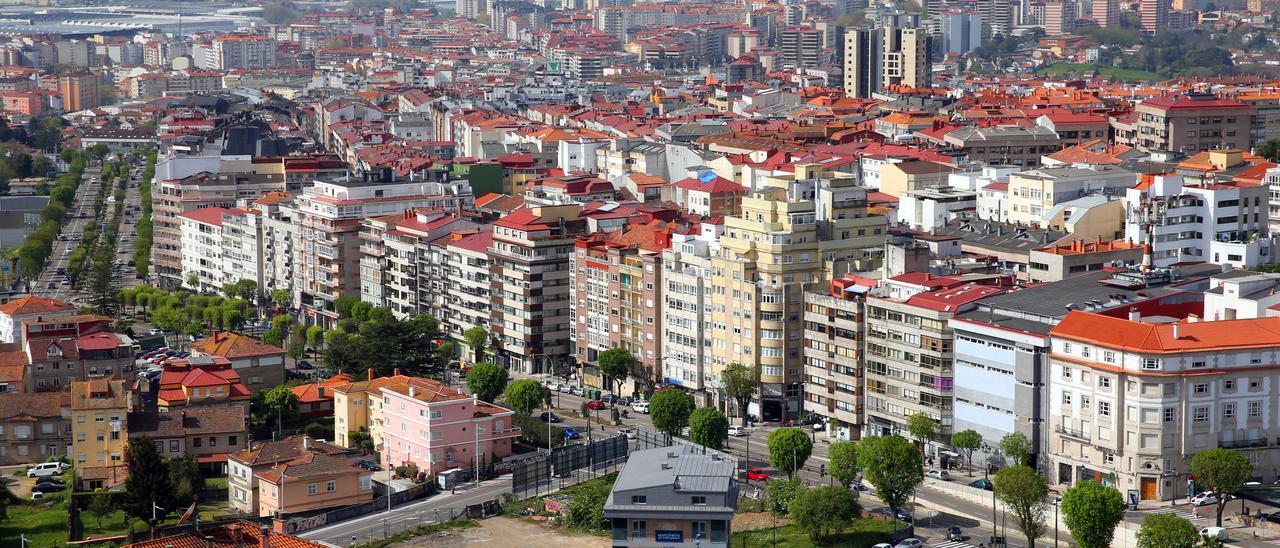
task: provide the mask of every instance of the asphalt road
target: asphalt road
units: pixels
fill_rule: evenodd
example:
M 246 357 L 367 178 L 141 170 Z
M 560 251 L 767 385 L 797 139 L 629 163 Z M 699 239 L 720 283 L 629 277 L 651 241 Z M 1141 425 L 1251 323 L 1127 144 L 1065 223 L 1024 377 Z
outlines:
M 72 206 L 69 210 L 70 219 L 64 224 L 58 240 L 55 242 L 51 257 L 45 270 L 35 281 L 33 293 L 62 300 L 68 300 L 73 296 L 73 291 L 69 283 L 64 283 L 62 275 L 57 274 L 58 269 L 65 269 L 68 265 L 68 253 L 78 245 L 78 241 L 71 238 L 83 234 L 85 226 L 93 221 L 95 200 L 102 183 L 97 180 L 102 168 L 96 166 L 86 168 Z

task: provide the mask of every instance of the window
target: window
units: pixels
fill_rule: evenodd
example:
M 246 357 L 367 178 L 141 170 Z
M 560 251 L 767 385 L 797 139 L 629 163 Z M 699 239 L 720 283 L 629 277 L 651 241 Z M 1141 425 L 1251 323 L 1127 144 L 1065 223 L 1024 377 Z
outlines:
M 1252 390 L 1260 388 L 1260 381 L 1254 377 L 1249 380 L 1249 389 Z
M 1160 358 L 1143 358 L 1141 368 L 1145 370 L 1157 370 L 1162 369 L 1162 362 Z
M 1106 377 L 1101 377 L 1101 375 L 1098 379 L 1098 387 L 1105 389 L 1109 389 L 1111 386 L 1111 379 Z
M 1107 350 L 1103 352 L 1103 361 L 1109 363 L 1115 363 L 1116 360 L 1116 356 L 1114 351 Z
M 1223 419 L 1234 419 L 1236 414 L 1236 404 L 1232 402 L 1227 402 L 1222 404 Z
M 1063 367 L 1062 372 L 1062 378 L 1068 380 L 1072 379 L 1072 373 L 1071 369 L 1067 367 Z
M 1193 393 L 1197 395 L 1203 395 L 1208 393 L 1208 383 L 1198 383 L 1193 385 Z
M 443 414 L 441 410 L 432 410 L 430 414 L 430 420 L 434 420 L 442 418 Z
M 1110 416 L 1111 412 L 1111 403 L 1104 401 L 1099 401 L 1098 408 L 1099 415 L 1104 416 Z
M 691 496 L 691 505 L 706 505 L 706 496 Z
M 1224 380 L 1223 383 L 1223 389 L 1226 391 L 1234 391 L 1236 388 L 1236 380 Z
M 1249 401 L 1248 404 L 1248 417 L 1261 417 L 1261 401 Z
M 1176 412 L 1175 408 L 1164 408 L 1163 413 L 1163 421 L 1167 423 L 1175 422 Z
M 1114 465 L 1115 454 L 1110 453 L 1103 453 L 1103 460 L 1104 464 L 1109 465 Z
M 1070 406 L 1072 403 L 1072 393 L 1067 391 L 1062 391 L 1062 405 Z
M 169 440 L 169 452 L 175 453 L 179 451 L 179 442 L 176 440 Z
M 308 483 L 307 488 L 308 495 L 315 495 L 317 492 L 317 488 L 315 483 Z
M 643 505 L 647 504 L 647 496 L 639 495 L 632 495 L 631 500 L 632 504 Z
M 1199 406 L 1193 408 L 1193 422 L 1198 423 L 1208 422 L 1209 410 L 1208 406 Z
M 238 437 L 233 435 L 228 437 L 228 445 L 233 447 L 237 445 Z
M 191 440 L 192 447 L 201 447 L 201 438 L 199 437 L 193 437 Z
M 706 522 L 691 522 L 691 532 L 694 539 L 706 539 L 707 529 Z
M 332 492 L 336 490 L 336 480 L 328 480 L 326 486 L 326 491 L 328 492 Z
M 646 531 L 647 525 L 645 520 L 634 520 L 632 523 L 632 529 L 631 534 L 632 538 L 646 538 Z
M 215 447 L 217 444 L 217 438 L 211 435 L 208 439 L 208 446 L 211 447 Z

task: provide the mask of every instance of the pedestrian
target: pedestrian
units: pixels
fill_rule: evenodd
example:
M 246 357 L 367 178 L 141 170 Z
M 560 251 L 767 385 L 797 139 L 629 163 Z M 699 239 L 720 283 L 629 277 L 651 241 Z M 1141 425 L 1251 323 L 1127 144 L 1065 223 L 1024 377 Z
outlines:
M 1198 511 L 1198 506 L 1195 506 L 1193 502 L 1193 517 L 1198 519 L 1199 518 Z

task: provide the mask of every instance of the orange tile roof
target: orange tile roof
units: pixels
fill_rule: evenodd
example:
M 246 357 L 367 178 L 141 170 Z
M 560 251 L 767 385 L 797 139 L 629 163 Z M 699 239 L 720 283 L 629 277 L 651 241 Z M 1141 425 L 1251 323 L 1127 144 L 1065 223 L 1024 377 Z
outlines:
M 247 336 L 229 332 L 215 332 L 213 336 L 204 339 L 193 344 L 191 349 L 213 356 L 220 356 L 230 359 L 279 354 L 285 354 L 285 349 L 276 346 L 267 344 Z
M 349 385 L 353 379 L 349 375 L 343 374 L 339 374 L 330 379 L 320 382 L 311 383 L 295 386 L 290 390 L 299 397 L 299 402 L 304 404 L 309 403 L 315 403 L 323 401 L 328 401 L 333 399 L 333 387 Z M 324 387 L 327 392 L 322 396 L 320 395 L 319 388 Z
M 251 522 L 238 522 L 230 524 L 202 528 L 200 534 L 186 533 L 126 545 L 126 548 L 239 548 L 256 547 L 262 545 L 263 527 Z M 287 534 L 268 530 L 268 540 L 271 548 L 316 548 L 324 545 Z M 211 538 L 206 540 L 205 535 Z
M 1137 352 L 1156 354 L 1170 354 L 1237 349 L 1280 347 L 1280 317 L 1213 321 L 1183 322 L 1176 324 L 1180 336 L 1174 337 L 1175 324 L 1151 324 L 1076 310 L 1072 310 L 1051 332 L 1052 336 Z
M 74 310 L 74 306 L 55 299 L 48 299 L 32 295 L 28 295 L 0 306 L 0 313 L 10 316 L 41 314 Z

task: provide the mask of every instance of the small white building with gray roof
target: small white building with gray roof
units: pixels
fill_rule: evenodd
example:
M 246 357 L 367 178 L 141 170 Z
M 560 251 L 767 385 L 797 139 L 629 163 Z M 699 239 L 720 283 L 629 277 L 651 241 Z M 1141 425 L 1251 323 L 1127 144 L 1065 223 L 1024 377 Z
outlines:
M 633 452 L 621 471 L 604 506 L 604 514 L 612 523 L 612 547 L 660 547 L 686 545 L 713 548 L 728 547 L 738 496 L 736 461 L 719 452 L 709 451 L 705 454 L 696 446 L 678 444 L 671 447 L 651 449 Z

